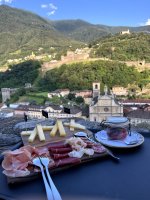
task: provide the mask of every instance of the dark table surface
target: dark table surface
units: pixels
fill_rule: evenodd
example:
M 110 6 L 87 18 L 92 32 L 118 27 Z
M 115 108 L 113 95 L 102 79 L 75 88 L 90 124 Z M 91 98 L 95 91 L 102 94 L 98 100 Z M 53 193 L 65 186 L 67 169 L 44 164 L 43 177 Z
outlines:
M 52 178 L 59 191 L 61 195 L 63 200 L 150 200 L 150 133 L 148 134 L 144 135 L 145 139 L 144 143 L 140 146 L 135 148 L 127 149 L 111 149 L 116 155 L 120 157 L 120 161 L 116 162 L 109 157 L 101 158 L 99 160 L 84 164 L 59 172 L 52 174 Z M 2 173 L 2 167 L 0 167 L 1 172 L 0 175 L 0 199 L 12 200 L 46 200 L 46 195 L 44 185 L 42 180 L 43 179 L 39 177 L 38 179 L 28 182 L 16 184 L 8 186 L 6 177 Z

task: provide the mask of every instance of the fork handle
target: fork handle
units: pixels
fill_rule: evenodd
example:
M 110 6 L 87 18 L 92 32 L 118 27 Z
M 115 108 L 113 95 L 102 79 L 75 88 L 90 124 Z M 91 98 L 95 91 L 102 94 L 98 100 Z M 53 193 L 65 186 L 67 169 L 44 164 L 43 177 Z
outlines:
M 40 167 L 43 179 L 46 191 L 47 197 L 48 200 L 54 200 L 52 192 L 50 187 L 46 179 L 44 172 L 43 167 Z
M 54 198 L 54 200 L 62 200 L 62 199 L 53 181 L 49 173 L 48 168 L 49 167 L 45 166 L 47 176 L 50 184 L 51 188 Z

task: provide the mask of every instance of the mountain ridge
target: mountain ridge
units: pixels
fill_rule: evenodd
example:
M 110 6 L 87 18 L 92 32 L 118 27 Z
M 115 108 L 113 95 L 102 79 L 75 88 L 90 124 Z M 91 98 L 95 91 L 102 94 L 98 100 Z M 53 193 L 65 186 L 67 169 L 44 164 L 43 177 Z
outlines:
M 4 60 L 11 59 L 12 58 L 11 53 L 18 51 L 22 51 L 21 52 L 21 55 L 25 56 L 29 55 L 33 52 L 32 51 L 36 52 L 41 47 L 49 50 L 51 46 L 61 47 L 80 44 L 80 42 L 77 42 L 69 38 L 68 38 L 53 28 L 48 21 L 37 15 L 26 11 L 2 5 L 0 8 L 0 44 L 1 42 L 0 51 L 0 60 Z M 15 56 L 19 58 L 20 54 L 16 54 Z
M 0 5 L 0 44 L 1 42 L 0 51 L 0 60 L 1 60 L 0 64 L 5 63 L 9 59 L 14 58 L 14 53 L 16 58 L 24 57 L 30 55 L 33 51 L 36 55 L 39 53 L 38 50 L 41 46 L 44 50 L 44 52 L 50 52 L 50 47 L 55 47 L 61 50 L 66 49 L 71 47 L 69 46 L 75 46 L 79 48 L 83 43 L 89 44 L 92 41 L 102 37 L 110 34 L 112 35 L 129 28 L 130 31 L 137 32 L 142 31 L 150 32 L 150 26 L 134 27 L 127 27 L 122 26 L 116 27 L 97 24 L 99 25 L 92 24 L 83 20 L 79 19 L 75 20 L 60 20 L 52 21 L 45 19 L 38 15 L 28 11 L 22 10 L 17 8 L 13 8 L 5 5 Z

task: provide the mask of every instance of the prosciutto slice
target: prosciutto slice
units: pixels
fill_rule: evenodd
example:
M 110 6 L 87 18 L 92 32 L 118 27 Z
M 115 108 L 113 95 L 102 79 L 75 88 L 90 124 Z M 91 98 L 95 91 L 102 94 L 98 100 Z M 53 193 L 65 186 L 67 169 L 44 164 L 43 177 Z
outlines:
M 6 176 L 13 177 L 21 177 L 26 176 L 30 174 L 30 171 L 26 169 L 24 170 L 4 170 L 3 172 Z
M 11 170 L 16 169 L 14 170 L 24 169 L 28 166 L 28 162 L 30 162 L 31 158 L 31 153 L 26 150 L 22 151 L 24 150 L 17 150 L 13 152 L 12 151 L 8 151 L 5 155 L 4 159 L 2 163 L 2 167 L 6 170 Z
M 41 147 L 38 149 L 29 145 L 27 146 L 25 146 L 13 151 L 6 151 L 2 154 L 4 154 L 4 159 L 2 163 L 2 166 L 4 169 L 3 173 L 7 175 L 7 176 L 16 177 L 25 176 L 29 174 L 30 174 L 30 172 L 27 167 L 28 167 L 28 165 L 32 163 L 32 161 L 33 157 L 43 155 L 49 155 L 49 153 L 48 148 L 44 147 Z

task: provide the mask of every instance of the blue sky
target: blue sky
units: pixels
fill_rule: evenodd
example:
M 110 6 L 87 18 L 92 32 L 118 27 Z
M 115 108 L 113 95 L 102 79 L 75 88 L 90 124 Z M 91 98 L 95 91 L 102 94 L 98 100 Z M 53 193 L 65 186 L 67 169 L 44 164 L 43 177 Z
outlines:
M 0 4 L 5 4 L 14 7 L 19 8 L 33 12 L 43 17 L 51 20 L 74 19 L 81 19 L 89 22 L 95 24 L 101 24 L 113 26 L 133 26 L 150 25 L 150 0 L 0 0 Z

